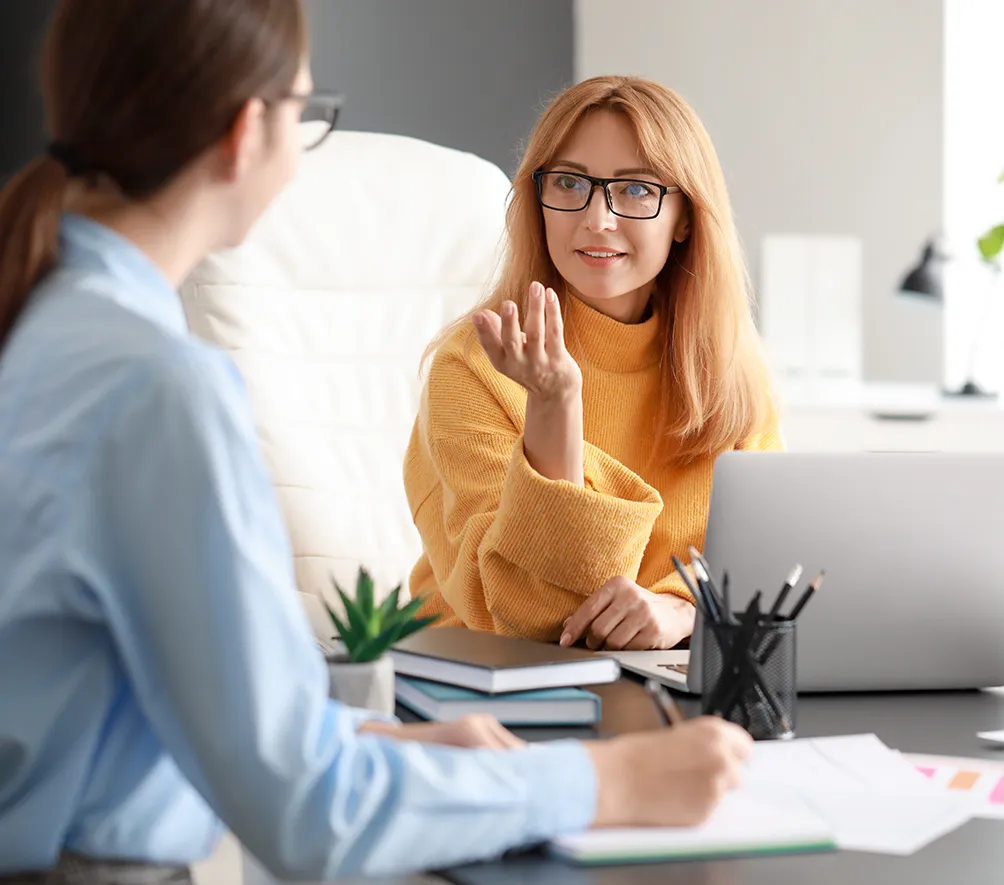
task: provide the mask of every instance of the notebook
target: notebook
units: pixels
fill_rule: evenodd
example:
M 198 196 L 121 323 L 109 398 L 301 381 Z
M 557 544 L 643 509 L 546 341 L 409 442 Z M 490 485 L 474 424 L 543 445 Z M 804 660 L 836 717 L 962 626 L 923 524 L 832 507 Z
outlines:
M 744 767 L 743 785 L 726 796 L 705 824 L 691 828 L 622 829 L 589 831 L 559 838 L 550 845 L 551 852 L 577 863 L 602 864 L 813 851 L 834 848 L 903 856 L 910 855 L 967 822 L 978 808 L 971 798 L 934 785 L 912 763 L 882 743 L 874 734 L 757 743 Z
M 620 668 L 616 659 L 596 656 L 590 651 L 485 633 L 461 627 L 432 627 L 412 635 L 393 647 L 391 651 L 396 673 L 473 689 L 488 693 L 523 691 L 614 682 L 619 678 Z
M 507 726 L 545 725 L 592 725 L 600 720 L 601 700 L 596 694 L 577 688 L 560 688 L 501 694 L 489 694 L 469 689 L 399 675 L 396 680 L 396 695 L 398 701 L 423 717 L 437 721 L 449 721 L 474 713 L 488 713 Z
M 600 829 L 559 837 L 550 843 L 549 850 L 553 855 L 583 864 L 631 863 L 834 850 L 836 846 L 834 835 L 827 823 L 806 807 L 790 800 L 773 798 L 750 791 L 736 791 L 726 795 L 708 820 L 700 826 L 681 828 Z

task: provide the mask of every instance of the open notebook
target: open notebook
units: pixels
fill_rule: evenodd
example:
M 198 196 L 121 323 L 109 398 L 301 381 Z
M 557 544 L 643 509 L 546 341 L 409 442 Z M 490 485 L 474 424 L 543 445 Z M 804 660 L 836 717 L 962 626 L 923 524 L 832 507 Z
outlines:
M 834 835 L 827 823 L 806 808 L 789 801 L 777 800 L 748 791 L 736 791 L 726 796 L 708 821 L 698 827 L 686 828 L 613 829 L 589 831 L 561 837 L 550 844 L 552 854 L 585 864 L 629 863 L 636 862 L 830 850 L 836 847 Z
M 550 847 L 555 854 L 580 863 L 620 863 L 820 850 L 832 848 L 908 856 L 968 821 L 976 809 L 972 799 L 935 786 L 912 763 L 871 735 L 847 736 L 758 743 L 745 767 L 743 786 L 727 795 L 708 821 L 699 827 L 601 830 L 560 837 Z

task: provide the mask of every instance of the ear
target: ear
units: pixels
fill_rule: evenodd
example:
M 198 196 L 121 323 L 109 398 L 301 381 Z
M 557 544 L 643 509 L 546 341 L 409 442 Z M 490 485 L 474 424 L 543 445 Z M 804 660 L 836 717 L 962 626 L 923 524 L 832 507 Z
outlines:
M 243 105 L 226 133 L 218 144 L 223 178 L 228 182 L 233 182 L 243 177 L 248 167 L 259 151 L 264 134 L 265 105 L 260 98 L 253 98 Z
M 674 233 L 673 238 L 676 243 L 681 243 L 687 240 L 690 234 L 690 209 L 688 205 L 678 221 Z

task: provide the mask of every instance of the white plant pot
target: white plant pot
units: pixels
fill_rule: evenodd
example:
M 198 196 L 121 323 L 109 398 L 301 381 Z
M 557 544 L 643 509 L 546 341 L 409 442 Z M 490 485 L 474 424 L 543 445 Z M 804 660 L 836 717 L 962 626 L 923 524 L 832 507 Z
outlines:
M 349 706 L 368 709 L 378 713 L 390 715 L 394 713 L 395 705 L 395 677 L 392 659 L 387 654 L 375 661 L 363 663 L 351 663 L 346 656 L 331 656 L 327 658 L 330 680 L 330 696 Z

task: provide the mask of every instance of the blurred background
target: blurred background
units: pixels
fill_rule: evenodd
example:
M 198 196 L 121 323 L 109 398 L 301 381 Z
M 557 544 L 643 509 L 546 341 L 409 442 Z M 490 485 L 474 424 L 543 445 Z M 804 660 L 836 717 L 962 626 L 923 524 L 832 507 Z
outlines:
M 1000 99 L 999 55 L 1004 16 L 1001 0 L 702 0 L 306 0 L 313 27 L 314 70 L 317 84 L 348 95 L 341 125 L 350 129 L 401 133 L 477 153 L 512 173 L 522 142 L 543 106 L 562 86 L 600 73 L 634 73 L 654 78 L 679 91 L 698 111 L 719 150 L 756 291 L 757 315 L 794 427 L 802 410 L 853 408 L 888 418 L 926 418 L 944 413 L 994 421 L 1004 378 L 1004 293 L 994 257 L 994 237 L 977 242 L 1004 220 L 1004 113 Z M 0 174 L 8 174 L 45 145 L 36 76 L 40 36 L 56 0 L 3 0 L 0 34 Z

